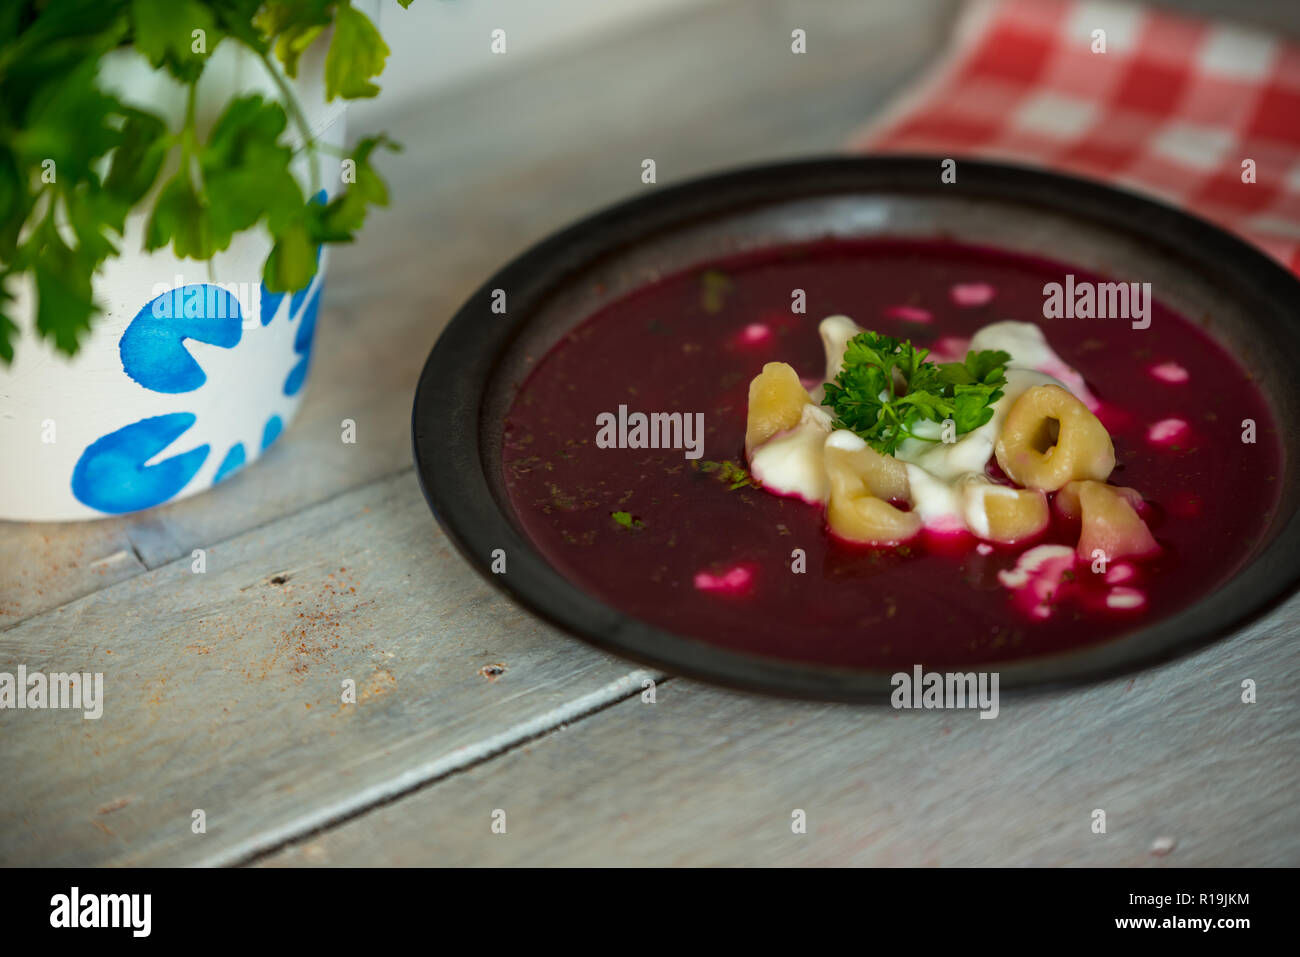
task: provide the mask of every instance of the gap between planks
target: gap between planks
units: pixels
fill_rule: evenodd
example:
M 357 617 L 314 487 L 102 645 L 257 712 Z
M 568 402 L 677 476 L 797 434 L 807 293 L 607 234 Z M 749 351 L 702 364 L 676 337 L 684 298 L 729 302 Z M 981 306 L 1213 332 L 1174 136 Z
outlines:
M 325 505 L 339 498 L 397 478 L 409 472 L 414 472 L 415 466 L 411 464 L 338 491 L 325 498 L 304 503 L 291 511 L 285 512 L 258 524 L 237 530 L 223 538 L 191 545 L 210 549 L 233 541 L 251 533 L 267 529 L 282 521 L 289 520 L 319 506 Z M 130 528 L 126 533 L 131 552 L 140 566 L 139 570 L 134 574 L 107 582 L 100 588 L 75 596 L 64 602 L 0 626 L 0 634 L 9 631 L 24 623 L 38 620 L 46 616 L 53 615 L 89 596 L 177 562 L 188 561 L 190 557 L 186 552 L 152 566 L 145 561 L 137 544 L 130 537 Z M 125 550 L 95 561 L 92 565 L 112 560 L 119 554 L 126 554 Z
M 394 777 L 356 792 L 346 799 L 321 807 L 295 824 L 291 832 L 247 839 L 200 861 L 198 866 L 251 866 L 272 855 L 442 782 L 605 710 L 640 694 L 647 679 L 659 686 L 673 680 L 665 672 L 637 669 L 580 697 L 490 736 L 479 742 L 414 766 Z

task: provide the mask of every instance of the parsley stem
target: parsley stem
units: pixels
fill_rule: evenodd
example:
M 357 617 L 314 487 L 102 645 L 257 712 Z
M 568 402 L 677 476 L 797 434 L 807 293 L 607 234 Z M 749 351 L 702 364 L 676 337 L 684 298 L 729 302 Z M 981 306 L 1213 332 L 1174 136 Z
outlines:
M 181 153 L 181 167 L 190 179 L 200 203 L 206 207 L 208 203 L 202 171 L 199 161 L 199 147 L 197 129 L 197 111 L 196 107 L 198 78 L 190 81 L 188 86 L 184 124 L 180 137 Z
M 303 148 L 308 159 L 310 190 L 310 197 L 314 197 L 320 190 L 320 181 L 317 160 L 317 148 L 314 136 L 297 100 L 286 80 L 275 66 L 267 53 L 259 51 L 258 55 L 265 69 L 275 82 L 287 111 L 303 137 Z

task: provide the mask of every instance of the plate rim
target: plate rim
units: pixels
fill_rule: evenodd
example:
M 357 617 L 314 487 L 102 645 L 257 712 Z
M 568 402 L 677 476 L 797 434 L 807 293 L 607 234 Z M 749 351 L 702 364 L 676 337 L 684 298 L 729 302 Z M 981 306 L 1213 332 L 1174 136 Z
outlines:
M 742 166 L 702 175 L 606 206 L 541 239 L 498 269 L 457 309 L 435 341 L 419 377 L 412 408 L 411 444 L 420 487 L 441 528 L 471 567 L 528 612 L 601 649 L 666 672 L 742 690 L 802 699 L 880 703 L 891 695 L 890 672 L 815 664 L 739 651 L 670 632 L 625 614 L 584 591 L 552 566 L 499 508 L 484 468 L 480 442 L 484 400 L 498 362 L 534 311 L 572 276 L 601 257 L 666 228 L 751 205 L 847 193 L 934 192 L 942 159 L 956 159 L 962 195 L 1000 198 L 1094 221 L 1148 238 L 1181 255 L 1245 273 L 1256 296 L 1272 302 L 1300 340 L 1300 280 L 1259 249 L 1198 216 L 1148 196 L 1089 179 L 1033 167 L 968 158 L 908 154 L 883 156 L 827 156 Z M 1300 506 L 1287 517 L 1268 545 L 1214 591 L 1174 614 L 1121 637 L 1057 654 L 969 665 L 968 671 L 999 673 L 999 692 L 1041 692 L 1093 683 L 1165 664 L 1236 632 L 1282 603 L 1300 584 Z M 510 289 L 511 313 L 499 316 L 488 308 L 494 289 Z M 494 548 L 505 548 L 507 574 L 492 574 L 491 556 Z M 1282 477 L 1293 469 L 1283 445 Z

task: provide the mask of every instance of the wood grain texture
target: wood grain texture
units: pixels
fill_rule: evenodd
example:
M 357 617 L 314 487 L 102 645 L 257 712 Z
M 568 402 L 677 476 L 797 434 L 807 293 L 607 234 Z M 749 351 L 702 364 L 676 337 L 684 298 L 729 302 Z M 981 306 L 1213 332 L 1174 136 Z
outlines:
M 105 713 L 96 721 L 70 710 L 0 710 L 0 864 L 204 864 L 233 862 L 464 766 L 640 689 L 642 672 L 554 632 L 501 598 L 454 553 L 435 525 L 411 472 L 316 506 L 267 530 L 253 531 L 209 550 L 204 574 L 185 559 L 117 584 L 0 633 L 0 671 L 103 672 Z M 195 808 L 207 814 L 206 834 L 190 832 Z M 356 704 L 342 704 L 343 680 L 355 681 Z
M 896 865 L 1300 865 L 1300 818 L 1295 801 L 1300 715 L 1293 701 L 1300 665 L 1294 652 L 1298 598 L 1238 637 L 1169 666 L 1067 693 L 1002 698 L 1000 716 L 988 721 L 969 711 L 914 711 L 762 701 L 674 678 L 658 690 L 654 705 L 634 696 L 579 723 L 271 856 L 262 865 Z M 1240 683 L 1247 677 L 1258 681 L 1258 704 L 1242 704 Z M 1163 836 L 1177 841 L 1171 854 L 1154 855 L 1151 844 Z M 1092 833 L 1092 811 L 1106 811 L 1107 834 Z M 807 812 L 807 834 L 792 833 L 792 812 Z M 506 811 L 506 834 L 492 833 L 492 813 Z
M 116 522 L 103 522 L 81 525 L 0 522 L 0 631 L 24 619 L 141 573 L 147 569 L 123 524 Z

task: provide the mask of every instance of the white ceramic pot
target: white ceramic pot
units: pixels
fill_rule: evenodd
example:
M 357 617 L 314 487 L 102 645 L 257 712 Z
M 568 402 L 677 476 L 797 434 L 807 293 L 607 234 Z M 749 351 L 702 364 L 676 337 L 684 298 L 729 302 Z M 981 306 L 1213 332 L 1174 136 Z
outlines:
M 290 423 L 302 398 L 325 273 L 326 253 L 321 253 L 318 274 L 309 287 L 291 295 L 268 295 L 260 282 L 271 239 L 261 226 L 238 237 L 210 262 L 179 261 L 167 249 L 145 254 L 142 239 L 152 196 L 128 220 L 119 256 L 109 260 L 95 282 L 95 295 L 103 310 L 71 360 L 34 336 L 31 284 L 15 284 L 18 332 L 13 365 L 0 368 L 0 518 L 16 520 L 87 519 L 133 511 L 192 496 L 258 458 Z M 217 46 L 200 82 L 196 105 L 203 136 L 232 96 L 256 93 L 278 100 L 276 85 L 259 60 L 230 41 Z M 175 129 L 182 125 L 186 90 L 125 48 L 106 57 L 100 83 L 129 103 L 161 113 Z M 324 103 L 323 40 L 305 54 L 293 88 L 318 142 L 340 148 L 344 138 L 344 102 Z M 318 153 L 317 197 L 332 196 L 340 186 L 339 159 Z M 299 151 L 294 172 L 307 195 L 312 181 L 305 154 Z M 287 138 L 298 148 L 303 140 L 291 122 Z

